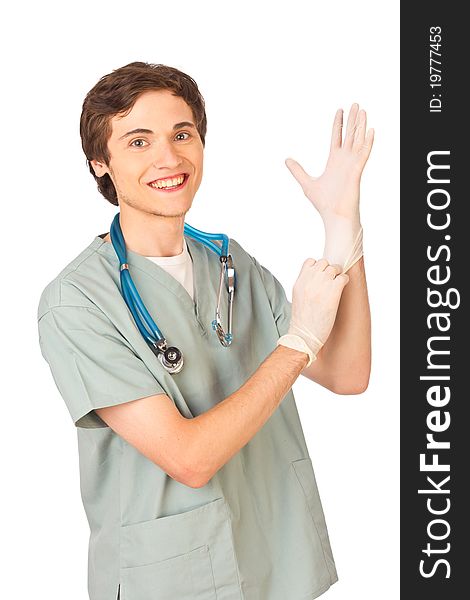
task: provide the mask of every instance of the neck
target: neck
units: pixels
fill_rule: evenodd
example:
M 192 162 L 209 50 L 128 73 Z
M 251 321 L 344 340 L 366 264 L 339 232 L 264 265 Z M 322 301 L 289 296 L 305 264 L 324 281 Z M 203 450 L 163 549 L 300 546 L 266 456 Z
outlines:
M 144 256 L 161 257 L 169 257 L 179 255 L 183 252 L 184 219 L 184 215 L 173 216 L 169 217 L 134 211 L 130 214 L 121 206 L 119 220 L 127 249 Z M 111 241 L 110 234 L 106 234 L 105 241 Z

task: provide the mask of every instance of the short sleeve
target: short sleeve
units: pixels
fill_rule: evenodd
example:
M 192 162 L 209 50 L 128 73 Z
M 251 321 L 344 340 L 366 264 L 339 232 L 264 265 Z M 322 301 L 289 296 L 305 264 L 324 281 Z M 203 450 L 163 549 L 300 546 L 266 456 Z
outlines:
M 285 291 L 282 285 L 274 275 L 265 267 L 260 264 L 254 257 L 250 256 L 254 264 L 260 275 L 269 300 L 274 319 L 280 336 L 287 334 L 289 327 L 291 316 L 291 302 L 287 299 Z
M 38 321 L 39 341 L 42 355 L 48 363 L 57 387 L 66 404 L 73 421 L 77 427 L 90 428 L 107 427 L 106 423 L 95 413 L 94 409 L 114 405 L 165 392 L 165 391 L 125 339 L 103 312 L 95 308 L 79 306 L 58 306 L 48 310 Z

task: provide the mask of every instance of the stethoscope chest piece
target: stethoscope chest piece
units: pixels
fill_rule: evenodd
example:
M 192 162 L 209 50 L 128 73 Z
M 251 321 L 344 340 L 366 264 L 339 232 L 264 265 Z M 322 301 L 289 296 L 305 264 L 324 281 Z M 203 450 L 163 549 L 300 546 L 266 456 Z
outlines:
M 177 347 L 171 346 L 166 348 L 166 342 L 162 341 L 151 346 L 157 358 L 164 368 L 171 374 L 179 373 L 182 369 L 184 362 L 182 353 Z

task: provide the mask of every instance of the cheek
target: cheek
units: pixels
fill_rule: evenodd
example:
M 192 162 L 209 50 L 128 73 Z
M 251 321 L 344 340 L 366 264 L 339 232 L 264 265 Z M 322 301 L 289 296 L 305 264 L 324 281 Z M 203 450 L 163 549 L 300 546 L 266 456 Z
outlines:
M 203 175 L 203 160 L 202 156 L 198 156 L 194 163 L 196 165 L 197 173 L 197 180 L 199 184 L 201 180 Z
M 142 175 L 142 169 L 139 164 L 131 159 L 127 160 L 121 161 L 119 165 L 115 168 L 118 174 L 118 181 L 124 182 L 129 185 L 133 184 L 134 182 L 138 182 Z
M 202 178 L 203 173 L 202 171 L 202 167 L 200 168 L 198 168 L 198 170 L 194 180 L 193 181 L 193 187 L 197 189 L 199 188 Z

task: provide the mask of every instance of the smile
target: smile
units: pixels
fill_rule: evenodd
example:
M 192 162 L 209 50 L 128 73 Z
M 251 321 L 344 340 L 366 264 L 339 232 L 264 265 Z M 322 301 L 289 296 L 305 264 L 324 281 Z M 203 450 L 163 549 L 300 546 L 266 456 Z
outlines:
M 170 192 L 177 191 L 183 188 L 189 178 L 189 174 L 183 174 L 173 178 L 164 179 L 160 179 L 153 182 L 147 184 L 150 188 L 156 189 L 160 191 Z

